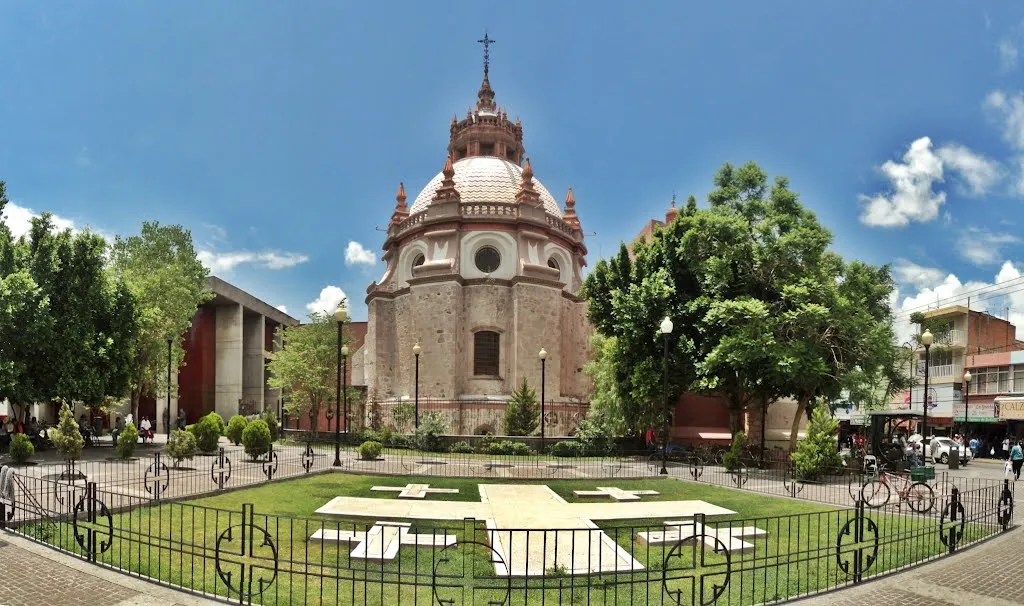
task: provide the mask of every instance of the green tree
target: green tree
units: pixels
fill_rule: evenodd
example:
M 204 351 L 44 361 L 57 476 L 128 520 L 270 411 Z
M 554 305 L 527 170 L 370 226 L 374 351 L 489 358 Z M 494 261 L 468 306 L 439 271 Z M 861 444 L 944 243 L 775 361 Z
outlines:
M 62 459 L 70 463 L 80 458 L 85 441 L 80 432 L 73 413 L 66 402 L 60 407 L 58 426 L 50 429 L 48 433 L 49 438 L 60 455 Z
M 753 405 L 766 408 L 780 398 L 790 396 L 799 401 L 793 427 L 811 404 L 840 392 L 845 374 L 858 367 L 867 368 L 891 320 L 886 303 L 893 284 L 887 270 L 858 263 L 846 264 L 828 249 L 832 235 L 803 207 L 783 176 L 770 185 L 766 173 L 752 162 L 738 168 L 726 163 L 716 174 L 706 210 L 690 204 L 672 223 L 656 232 L 650 242 L 634 244 L 632 259 L 624 246 L 613 260 L 599 262 L 584 284 L 591 319 L 601 334 L 616 337 L 620 355 L 618 365 L 633 398 L 645 413 L 635 415 L 651 426 L 659 424 L 663 393 L 661 367 L 663 355 L 658 327 L 662 317 L 672 318 L 675 328 L 668 338 L 670 366 L 668 396 L 674 402 L 686 390 L 719 394 L 729 407 L 733 432 L 741 430 L 744 413 Z
M 794 465 L 798 478 L 804 480 L 814 480 L 819 478 L 830 470 L 834 470 L 840 467 L 842 462 L 838 449 L 838 421 L 832 417 L 825 407 L 821 406 L 814 409 L 807 430 L 807 437 L 800 441 L 792 457 Z
M 629 399 L 630 393 L 624 384 L 625 375 L 619 371 L 622 367 L 618 360 L 618 345 L 616 337 L 608 337 L 596 332 L 591 339 L 591 349 L 594 353 L 593 359 L 585 364 L 584 371 L 592 380 L 592 391 L 587 415 L 588 419 L 613 434 L 618 435 L 625 433 L 635 435 L 645 430 L 638 422 L 635 416 L 636 406 Z
M 145 222 L 139 235 L 115 238 L 110 257 L 110 267 L 114 276 L 125 283 L 137 302 L 138 327 L 132 359 L 131 386 L 131 410 L 136 414 L 140 397 L 145 393 L 156 394 L 175 387 L 166 385 L 167 340 L 171 338 L 174 344 L 172 354 L 174 367 L 180 367 L 185 356 L 180 336 L 190 328 L 192 319 L 198 307 L 213 297 L 205 287 L 206 269 L 197 258 L 190 232 L 179 225 L 161 225 L 156 222 Z
M 293 419 L 308 416 L 318 420 L 323 405 L 334 403 L 337 385 L 337 325 L 334 316 L 312 313 L 309 322 L 298 326 L 278 328 L 278 337 L 284 345 L 280 350 L 270 353 L 268 367 L 271 374 L 268 385 L 276 389 L 289 389 L 290 395 L 284 408 Z M 348 342 L 347 335 L 342 341 Z
M 503 423 L 505 435 L 512 436 L 527 436 L 532 434 L 538 427 L 540 415 L 536 393 L 529 385 L 524 377 L 521 384 L 513 393 L 511 398 L 506 407 Z

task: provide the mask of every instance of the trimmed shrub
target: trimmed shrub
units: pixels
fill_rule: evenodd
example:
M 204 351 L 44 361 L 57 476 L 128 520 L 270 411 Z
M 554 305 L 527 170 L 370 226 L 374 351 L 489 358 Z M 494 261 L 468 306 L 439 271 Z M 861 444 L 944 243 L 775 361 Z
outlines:
M 272 443 L 271 436 L 269 428 L 265 422 L 261 420 L 256 420 L 246 426 L 242 434 L 241 441 L 243 445 L 245 453 L 251 457 L 254 461 L 269 451 Z
M 381 443 L 376 441 L 364 441 L 358 448 L 357 451 L 362 460 L 377 460 L 381 455 L 383 448 Z
M 227 426 L 225 434 L 229 441 L 237 446 L 241 443 L 243 433 L 248 424 L 246 418 L 240 415 L 234 415 L 230 420 Z
M 454 443 L 449 446 L 449 452 L 454 453 L 474 453 L 475 451 L 474 447 L 466 441 L 459 441 Z
M 576 433 L 578 453 L 581 456 L 601 456 L 613 453 L 615 449 L 615 434 L 613 425 L 599 418 L 583 418 L 579 423 Z
M 441 452 L 444 450 L 441 438 L 440 436 L 446 433 L 448 429 L 447 423 L 444 416 L 438 412 L 431 412 L 422 417 L 414 438 L 416 447 L 422 450 L 433 452 Z
M 524 436 L 531 435 L 538 427 L 540 413 L 536 394 L 524 378 L 521 384 L 513 393 L 511 398 L 506 407 L 504 419 L 504 430 L 506 436 Z
M 744 432 L 740 431 L 734 435 L 730 449 L 725 453 L 723 463 L 726 470 L 730 472 L 734 471 L 742 465 L 743 450 L 746 443 L 746 437 Z
M 123 459 L 129 459 L 136 449 L 139 437 L 138 431 L 133 423 L 128 423 L 117 437 L 116 450 L 119 456 Z
M 796 451 L 792 455 L 792 459 L 798 480 L 815 480 L 841 465 L 842 460 L 838 450 L 838 420 L 834 419 L 826 410 L 824 406 L 818 406 L 813 410 L 806 434 L 806 438 L 798 443 Z
M 260 414 L 259 418 L 264 421 L 267 425 L 271 435 L 271 440 L 276 442 L 280 438 L 281 432 L 280 422 L 272 409 L 267 408 Z
M 58 426 L 48 431 L 48 435 L 55 448 L 63 460 L 70 462 L 81 458 L 85 441 L 79 430 L 78 425 L 68 404 L 63 403 L 59 413 L 60 419 Z
M 8 453 L 12 460 L 17 464 L 23 464 L 35 454 L 35 449 L 29 438 L 25 434 L 19 433 L 14 435 L 8 449 Z
M 486 453 L 492 455 L 507 455 L 524 456 L 532 454 L 530 447 L 523 443 L 508 440 L 504 441 L 492 442 L 487 445 Z
M 222 417 L 216 413 L 210 413 L 203 417 L 194 425 L 188 427 L 195 438 L 197 446 L 200 452 L 207 453 L 211 453 L 217 451 L 219 439 L 224 433 L 225 427 Z
M 193 433 L 184 430 L 176 429 L 170 435 L 164 448 L 164 453 L 174 461 L 174 466 L 178 467 L 183 460 L 192 458 L 195 454 L 197 449 L 197 444 Z
M 581 451 L 580 444 L 574 441 L 560 441 L 550 446 L 550 454 L 557 457 L 573 457 L 580 456 Z

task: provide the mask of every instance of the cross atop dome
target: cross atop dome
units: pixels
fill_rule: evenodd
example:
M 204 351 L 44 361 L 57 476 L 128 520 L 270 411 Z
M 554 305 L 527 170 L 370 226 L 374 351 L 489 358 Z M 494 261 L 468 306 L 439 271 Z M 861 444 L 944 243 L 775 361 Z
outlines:
M 448 152 L 456 163 L 463 158 L 485 156 L 496 157 L 520 166 L 525 156 L 525 149 L 522 143 L 522 126 L 518 119 L 514 122 L 510 121 L 506 112 L 495 104 L 495 93 L 489 82 L 490 48 L 495 42 L 485 31 L 485 36 L 476 42 L 484 46 L 483 63 L 483 79 L 477 94 L 477 101 L 474 108 L 470 108 L 464 119 L 460 120 L 453 117 L 450 127 L 450 141 Z

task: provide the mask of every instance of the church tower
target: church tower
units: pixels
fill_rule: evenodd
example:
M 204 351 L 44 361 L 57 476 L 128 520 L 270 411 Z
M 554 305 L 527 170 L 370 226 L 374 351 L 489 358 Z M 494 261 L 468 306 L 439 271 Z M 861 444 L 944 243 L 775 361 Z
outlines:
M 524 377 L 540 397 L 540 349 L 546 350 L 546 402 L 551 403 L 588 397 L 590 386 L 581 369 L 588 356 L 590 330 L 584 300 L 578 295 L 587 251 L 572 189 L 567 190 L 564 210 L 534 172 L 542 164 L 526 156 L 522 123 L 497 104 L 489 78 L 491 38 L 484 36 L 484 75 L 473 106 L 462 119 L 452 118 L 446 156 L 436 160 L 444 168 L 407 204 L 404 185 L 400 184 L 395 206 L 381 214 L 391 213 L 382 255 L 387 265 L 384 275 L 367 289 L 368 330 L 359 361 L 370 401 L 413 398 L 416 389 L 414 345 L 420 343 L 419 398 L 466 402 L 506 400 Z M 476 427 L 461 427 L 462 433 L 475 433 Z

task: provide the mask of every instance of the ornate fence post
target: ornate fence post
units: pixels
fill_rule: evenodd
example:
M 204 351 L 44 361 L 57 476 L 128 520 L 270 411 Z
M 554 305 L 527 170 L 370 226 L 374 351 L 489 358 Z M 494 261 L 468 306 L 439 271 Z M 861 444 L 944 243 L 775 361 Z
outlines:
M 220 446 L 217 460 L 211 464 L 211 480 L 216 484 L 218 489 L 223 489 L 225 485 L 230 478 L 231 474 L 231 461 L 225 454 L 224 448 Z
M 86 554 L 89 561 L 95 563 L 98 556 L 110 549 L 113 541 L 113 522 L 111 513 L 104 502 L 99 499 L 97 486 L 96 482 L 88 482 L 84 493 L 73 510 L 72 517 L 72 524 L 74 536 L 78 544 Z
M 863 497 L 859 496 L 856 500 L 856 507 L 854 511 L 854 517 L 848 520 L 837 535 L 836 556 L 837 564 L 842 571 L 852 577 L 854 583 L 861 583 L 865 572 L 871 567 L 876 559 L 879 545 L 878 529 L 874 520 L 865 515 L 865 503 Z
M 260 461 L 263 472 L 266 476 L 267 480 L 272 480 L 278 469 L 278 457 L 273 448 L 273 444 L 271 444 L 269 449 L 264 458 Z
M 153 500 L 159 501 L 162 495 L 167 489 L 169 484 L 170 474 L 166 464 L 162 462 L 161 452 L 154 453 L 154 462 L 146 469 L 144 477 L 144 487 L 146 491 L 152 495 Z
M 1013 491 L 1009 479 L 1004 479 L 1004 483 L 999 502 L 998 509 L 998 521 L 1004 531 L 1008 529 L 1013 517 Z
M 966 521 L 965 509 L 961 501 L 958 488 L 954 485 L 950 494 L 950 499 L 944 508 L 940 521 L 939 533 L 941 542 L 947 547 L 950 554 L 954 553 L 960 540 L 962 539 Z

